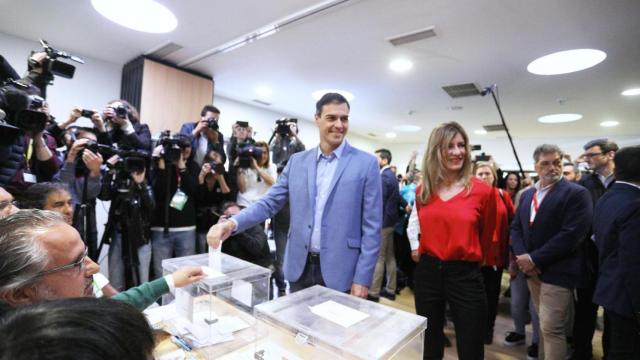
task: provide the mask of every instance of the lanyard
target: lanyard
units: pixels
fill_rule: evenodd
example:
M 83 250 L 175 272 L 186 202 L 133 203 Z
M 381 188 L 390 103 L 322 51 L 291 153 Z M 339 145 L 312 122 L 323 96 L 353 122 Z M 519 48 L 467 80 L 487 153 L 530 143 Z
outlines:
M 538 192 L 536 191 L 533 196 L 531 214 L 529 223 L 530 227 L 533 223 L 539 208 L 538 200 L 537 196 Z

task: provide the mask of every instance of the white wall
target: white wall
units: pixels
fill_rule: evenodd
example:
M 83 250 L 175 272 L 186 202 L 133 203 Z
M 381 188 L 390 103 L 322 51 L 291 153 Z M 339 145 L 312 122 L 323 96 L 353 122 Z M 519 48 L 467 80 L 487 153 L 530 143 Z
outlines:
M 214 105 L 220 109 L 221 113 L 219 122 L 221 130 L 227 140 L 231 135 L 231 125 L 237 121 L 248 121 L 253 128 L 254 132 L 254 139 L 258 141 L 268 141 L 275 127 L 275 121 L 280 118 L 285 117 L 295 117 L 285 113 L 274 111 L 261 107 L 250 105 L 220 96 L 214 96 Z M 298 118 L 299 134 L 298 136 L 308 149 L 319 145 L 319 135 L 318 130 L 313 120 L 313 114 L 316 109 L 309 109 L 309 118 Z M 376 149 L 375 144 L 368 139 L 358 135 L 350 133 L 347 138 L 350 144 L 362 150 L 372 152 Z
M 517 164 L 508 140 L 505 134 L 504 138 L 483 139 L 476 136 L 471 138 L 471 144 L 480 144 L 483 150 L 473 153 L 479 153 L 484 152 L 488 155 L 492 155 L 497 164 L 504 170 L 518 170 Z M 405 144 L 401 143 L 387 144 L 386 146 L 391 150 L 393 157 L 393 161 L 398 167 L 400 173 L 404 173 L 412 151 L 418 150 L 417 165 L 420 169 L 426 146 L 426 141 L 423 143 L 413 143 Z M 550 142 L 549 139 L 541 138 L 530 138 L 524 139 L 514 138 L 514 143 L 518 152 L 519 157 L 524 170 L 533 170 L 533 152 L 536 147 L 541 144 Z M 557 145 L 574 159 L 584 152 L 582 146 L 591 140 L 598 138 L 596 135 L 592 137 L 566 137 L 560 142 L 550 141 Z M 640 144 L 640 137 L 636 136 L 619 136 L 612 139 L 621 147 Z
M 92 58 L 83 54 L 74 54 L 84 59 L 86 64 L 79 64 L 64 60 L 76 66 L 74 79 L 54 78 L 54 84 L 47 87 L 47 98 L 52 113 L 59 121 L 67 118 L 72 107 L 76 105 L 89 109 L 102 109 L 107 102 L 119 97 L 122 65 L 115 64 Z M 26 40 L 6 34 L 0 33 L 0 52 L 11 64 L 21 77 L 27 71 L 27 60 L 31 50 L 41 50 L 40 44 L 35 41 Z M 79 124 L 90 125 L 89 119 L 80 119 Z

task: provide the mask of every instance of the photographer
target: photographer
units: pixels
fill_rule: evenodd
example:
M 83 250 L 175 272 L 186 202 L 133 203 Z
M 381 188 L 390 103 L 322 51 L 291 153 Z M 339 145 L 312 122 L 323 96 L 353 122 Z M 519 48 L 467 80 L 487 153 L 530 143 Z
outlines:
M 103 111 L 103 117 L 92 115 L 91 119 L 98 132 L 98 142 L 105 145 L 111 146 L 117 142 L 119 149 L 135 149 L 147 151 L 151 150 L 151 135 L 148 125 L 140 123 L 137 109 L 125 100 L 118 99 L 109 102 Z
M 252 127 L 250 127 L 248 122 L 242 121 L 236 121 L 232 126 L 232 136 L 229 141 L 227 148 L 227 153 L 229 154 L 230 164 L 234 164 L 238 156 L 238 146 L 244 143 L 249 142 L 253 143 L 255 142 L 252 138 Z M 235 173 L 234 169 L 230 168 L 230 172 Z
M 88 117 L 94 124 L 103 122 L 97 110 L 87 110 L 75 105 L 70 112 L 66 121 L 56 123 L 52 122 L 45 130 L 54 137 L 58 142 L 58 147 L 65 146 L 70 147 L 75 139 L 67 131 L 80 117 Z M 97 128 L 91 132 L 96 133 Z
M 55 173 L 59 170 L 61 162 L 59 158 L 54 155 L 56 151 L 56 140 L 44 131 L 48 117 L 45 111 L 46 103 L 44 99 L 34 94 L 38 91 L 31 86 L 25 86 L 15 83 L 3 86 L 0 92 L 0 107 L 6 114 L 5 119 L 7 123 L 2 125 L 2 137 L 0 144 L 0 185 L 10 188 L 15 192 L 21 192 L 35 182 L 50 181 Z
M 89 149 L 87 145 L 95 144 L 97 139 L 96 135 L 91 128 L 78 128 L 75 132 L 76 140 L 72 143 L 60 172 L 53 177 L 54 181 L 67 184 L 75 206 L 73 225 L 79 232 L 89 249 L 89 256 L 93 259 L 97 259 L 97 230 L 95 212 L 95 201 L 101 191 L 101 166 L 103 162 L 102 155 Z
M 240 206 L 246 207 L 258 201 L 269 189 L 274 184 L 277 177 L 277 167 L 269 162 L 269 150 L 266 142 L 257 142 L 254 144 L 240 145 L 237 158 L 235 164 L 237 164 L 237 179 L 238 191 L 237 201 Z
M 277 166 L 279 176 L 292 154 L 306 150 L 305 146 L 297 136 L 298 132 L 297 119 L 281 119 L 276 121 L 277 126 L 271 139 L 275 140 L 271 143 L 272 160 Z M 279 296 L 284 296 L 286 285 L 283 272 L 283 264 L 290 222 L 290 211 L 288 202 L 272 219 L 271 223 L 276 247 L 274 266 L 275 268 L 274 277 Z
M 153 261 L 154 277 L 162 276 L 162 260 L 174 257 L 181 257 L 195 254 L 196 228 L 195 194 L 198 175 L 201 170 L 191 156 L 192 152 L 190 139 L 181 133 L 171 138 L 169 133 L 165 132 L 161 137 L 159 145 L 154 149 L 153 158 L 156 162 L 153 180 L 153 188 L 157 206 L 152 223 L 151 231 L 153 254 Z
M 180 133 L 188 136 L 191 142 L 192 156 L 198 166 L 202 166 L 204 162 L 204 158 L 210 150 L 215 150 L 222 154 L 222 163 L 226 162 L 226 155 L 224 149 L 224 136 L 219 130 L 218 120 L 220 115 L 220 110 L 214 106 L 210 105 L 205 105 L 201 111 L 201 119 L 197 122 L 189 122 L 182 125 Z
M 272 153 L 272 161 L 277 167 L 281 167 L 284 162 L 288 161 L 289 157 L 294 154 L 305 150 L 305 146 L 298 137 L 298 132 L 297 119 L 281 119 L 276 121 L 277 126 L 274 132 L 274 140 L 270 145 L 270 149 Z
M 212 150 L 207 155 L 198 177 L 198 184 L 195 197 L 196 201 L 196 209 L 197 253 L 203 253 L 207 252 L 206 235 L 210 227 L 217 223 L 221 206 L 224 202 L 234 200 L 235 197 L 229 186 L 229 173 L 224 170 L 224 166 L 222 162 L 222 155 L 216 151 Z
M 105 201 L 111 201 L 108 220 L 102 242 L 109 244 L 109 278 L 114 288 L 121 291 L 148 281 L 151 257 L 151 250 L 149 229 L 150 219 L 155 208 L 155 202 L 152 189 L 145 180 L 146 171 L 146 160 L 142 153 L 121 153 L 124 159 L 117 155 L 112 156 L 107 162 L 109 170 L 103 177 L 102 187 L 99 199 Z

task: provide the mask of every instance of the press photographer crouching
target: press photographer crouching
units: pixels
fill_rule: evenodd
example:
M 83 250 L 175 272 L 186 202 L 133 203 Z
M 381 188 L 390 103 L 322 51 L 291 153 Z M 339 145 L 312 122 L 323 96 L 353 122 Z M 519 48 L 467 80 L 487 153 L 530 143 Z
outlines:
M 221 209 L 221 205 L 225 202 L 234 200 L 235 197 L 229 185 L 229 173 L 225 171 L 221 153 L 211 150 L 205 157 L 205 161 L 198 176 L 198 183 L 195 197 L 196 201 L 196 212 L 197 216 L 196 225 L 197 236 L 196 253 L 204 253 L 208 251 L 206 239 L 206 235 L 210 227 L 217 223 Z
M 237 166 L 237 180 L 238 192 L 237 201 L 240 206 L 247 207 L 256 202 L 268 191 L 275 182 L 277 175 L 277 167 L 269 162 L 269 148 L 265 142 L 257 142 L 247 141 L 238 145 L 238 157 L 235 163 Z
M 111 201 L 107 222 L 100 246 L 104 244 L 109 244 L 109 278 L 114 288 L 120 291 L 148 281 L 151 257 L 151 249 L 149 228 L 155 207 L 155 201 L 152 189 L 145 178 L 149 164 L 149 153 L 138 150 L 120 150 L 106 161 L 108 170 L 103 177 L 101 193 L 98 198 L 104 201 Z
M 191 156 L 192 150 L 190 138 L 182 134 L 171 135 L 167 130 L 161 136 L 153 154 L 155 165 L 153 175 L 153 189 L 157 205 L 152 222 L 151 232 L 153 252 L 153 264 L 154 274 L 157 278 L 162 275 L 162 260 L 175 257 L 181 257 L 195 254 L 196 234 L 196 215 L 195 196 L 198 176 L 200 168 Z
M 125 100 L 119 99 L 108 103 L 103 112 L 104 121 L 99 117 L 91 117 L 98 132 L 98 142 L 110 146 L 117 143 L 119 148 L 124 149 L 135 149 L 147 151 L 151 151 L 151 135 L 148 125 L 140 123 L 139 116 L 137 109 Z

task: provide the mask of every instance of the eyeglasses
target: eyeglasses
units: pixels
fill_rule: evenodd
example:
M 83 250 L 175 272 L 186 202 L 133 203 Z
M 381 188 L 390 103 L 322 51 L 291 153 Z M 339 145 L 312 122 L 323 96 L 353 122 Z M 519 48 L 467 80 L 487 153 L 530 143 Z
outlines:
M 88 247 L 85 246 L 84 252 L 80 258 L 76 261 L 67 265 L 60 266 L 55 268 L 39 272 L 33 277 L 35 278 L 48 275 L 50 274 L 59 272 L 78 267 L 78 274 L 84 273 L 85 266 L 86 261 L 85 261 L 88 256 Z
M 605 153 L 600 152 L 598 153 L 585 153 L 583 156 L 588 159 L 591 158 L 592 158 L 596 156 L 602 155 Z
M 14 200 L 11 201 L 7 200 L 5 201 L 0 201 L 0 211 L 2 211 L 6 209 L 8 207 L 12 205 L 16 207 L 18 207 L 18 202 Z

